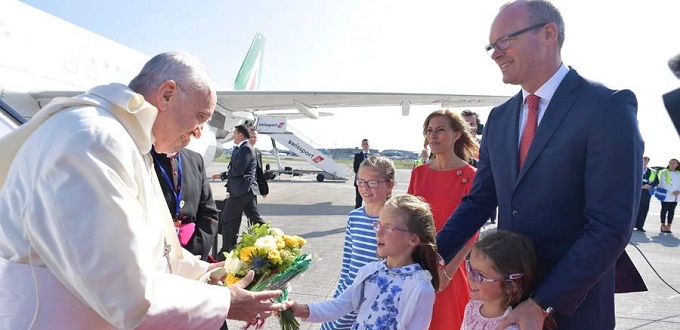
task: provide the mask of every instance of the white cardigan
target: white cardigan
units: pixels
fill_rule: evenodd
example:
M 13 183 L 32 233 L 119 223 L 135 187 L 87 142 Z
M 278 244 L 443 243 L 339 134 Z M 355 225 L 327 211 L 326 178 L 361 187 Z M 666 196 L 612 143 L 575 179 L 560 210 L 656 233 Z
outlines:
M 144 101 L 142 96 L 119 84 L 95 87 L 86 94 L 70 99 L 55 99 L 25 125 L 0 139 L 0 150 L 4 150 L 0 165 L 0 329 L 51 329 L 163 329 L 217 329 L 225 319 L 229 308 L 230 294 L 228 288 L 208 285 L 195 280 L 208 269 L 208 264 L 195 258 L 180 246 L 149 155 L 153 139 L 151 129 L 158 110 Z M 172 247 L 170 255 L 173 274 L 167 273 L 164 240 Z
M 661 170 L 658 174 L 659 176 L 659 182 L 658 187 L 668 190 L 663 201 L 664 202 L 677 202 L 680 200 L 680 196 L 674 196 L 672 193 L 673 191 L 680 190 L 680 172 L 678 171 Z

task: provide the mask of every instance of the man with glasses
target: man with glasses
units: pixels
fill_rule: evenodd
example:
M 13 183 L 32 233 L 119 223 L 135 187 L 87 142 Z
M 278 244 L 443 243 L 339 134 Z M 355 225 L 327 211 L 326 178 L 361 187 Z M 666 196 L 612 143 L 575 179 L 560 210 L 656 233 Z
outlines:
M 481 143 L 479 165 L 471 191 L 452 215 L 438 236 L 439 250 L 445 260 L 449 261 L 464 244 L 485 222 L 498 205 L 498 229 L 526 234 L 536 246 L 538 266 L 536 289 L 506 317 L 498 327 L 503 328 L 514 323 L 522 329 L 541 329 L 546 316 L 552 314 L 559 329 L 611 329 L 615 328 L 614 293 L 624 283 L 614 279 L 622 273 L 640 280 L 635 287 L 622 288 L 625 292 L 646 289 L 624 249 L 631 235 L 640 196 L 641 163 L 643 144 L 636 121 L 637 102 L 634 94 L 628 90 L 615 91 L 587 80 L 562 62 L 561 51 L 565 36 L 564 22 L 558 10 L 548 1 L 514 1 L 503 6 L 492 23 L 487 51 L 501 70 L 504 83 L 521 86 L 521 92 L 491 111 L 487 121 L 485 136 Z

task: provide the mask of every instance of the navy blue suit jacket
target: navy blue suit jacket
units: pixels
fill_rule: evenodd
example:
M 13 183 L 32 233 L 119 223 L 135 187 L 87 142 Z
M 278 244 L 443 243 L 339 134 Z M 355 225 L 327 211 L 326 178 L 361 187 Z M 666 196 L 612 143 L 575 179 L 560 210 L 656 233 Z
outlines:
M 615 266 L 630 238 L 639 203 L 643 145 L 636 118 L 637 100 L 630 90 L 614 91 L 583 78 L 572 68 L 557 89 L 538 127 L 523 168 L 518 170 L 519 118 L 523 101 L 521 92 L 490 112 L 481 143 L 479 164 L 470 194 L 466 196 L 437 237 L 439 251 L 446 260 L 451 260 L 460 247 L 481 227 L 498 205 L 499 229 L 521 233 L 532 239 L 536 248 L 538 265 L 535 296 L 555 309 L 559 329 L 612 329 L 614 325 L 614 304 Z M 635 268 L 626 256 L 626 266 Z
M 357 174 L 360 166 L 363 161 L 367 158 L 365 154 L 362 149 L 362 151 L 355 154 L 354 157 L 353 167 L 355 174 Z
M 257 162 L 255 153 L 251 145 L 246 141 L 238 147 L 232 156 L 227 174 L 227 190 L 231 197 L 237 197 L 250 192 L 254 195 L 259 195 L 260 193 L 257 182 L 256 175 Z

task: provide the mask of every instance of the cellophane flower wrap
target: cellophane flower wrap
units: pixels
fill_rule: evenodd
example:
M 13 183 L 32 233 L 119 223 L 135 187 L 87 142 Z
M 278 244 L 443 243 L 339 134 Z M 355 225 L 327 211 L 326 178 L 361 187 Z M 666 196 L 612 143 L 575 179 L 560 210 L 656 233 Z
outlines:
M 246 232 L 242 233 L 240 241 L 232 251 L 225 254 L 225 268 L 227 273 L 225 285 L 229 286 L 237 282 L 246 275 L 249 270 L 253 270 L 256 276 L 246 289 L 252 291 L 275 290 L 282 290 L 283 294 L 275 300 L 282 303 L 288 299 L 288 283 L 294 278 L 308 269 L 312 260 L 310 253 L 302 253 L 301 248 L 307 243 L 304 238 L 294 235 L 287 235 L 281 230 L 277 228 L 271 228 L 269 222 L 262 225 L 256 224 L 250 227 Z M 279 322 L 283 330 L 296 330 L 300 328 L 300 324 L 293 316 L 291 311 L 287 310 L 279 313 Z M 254 327 L 259 330 L 264 325 L 264 320 L 256 320 L 247 325 L 244 329 Z

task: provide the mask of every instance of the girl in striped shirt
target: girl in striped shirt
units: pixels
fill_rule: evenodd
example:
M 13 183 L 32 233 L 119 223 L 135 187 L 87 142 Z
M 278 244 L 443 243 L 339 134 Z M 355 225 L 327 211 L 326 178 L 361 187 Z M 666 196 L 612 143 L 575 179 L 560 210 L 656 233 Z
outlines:
M 395 181 L 395 166 L 389 158 L 381 156 L 371 156 L 362 162 L 356 176 L 356 183 L 365 205 L 352 211 L 348 215 L 344 244 L 342 267 L 334 297 L 337 297 L 353 283 L 358 270 L 363 266 L 378 259 L 376 255 L 377 242 L 373 224 L 377 222 L 380 211 L 391 196 Z M 350 329 L 357 316 L 356 312 L 352 312 L 335 321 L 322 324 L 321 330 L 331 330 Z

